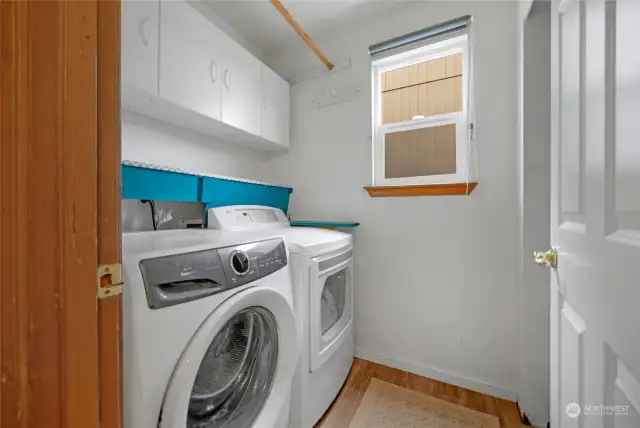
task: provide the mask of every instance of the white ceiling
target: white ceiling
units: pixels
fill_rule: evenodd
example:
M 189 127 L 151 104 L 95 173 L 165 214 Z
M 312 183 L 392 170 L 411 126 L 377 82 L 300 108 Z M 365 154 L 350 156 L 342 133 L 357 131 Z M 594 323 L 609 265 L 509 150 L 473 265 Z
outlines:
M 262 53 L 268 53 L 296 42 L 304 43 L 268 0 L 205 0 L 212 10 L 235 31 Z M 330 31 L 362 21 L 382 13 L 393 7 L 395 2 L 388 2 L 372 0 L 317 0 L 313 1 L 305 0 L 283 0 L 283 3 L 296 20 L 313 39 L 319 38 Z

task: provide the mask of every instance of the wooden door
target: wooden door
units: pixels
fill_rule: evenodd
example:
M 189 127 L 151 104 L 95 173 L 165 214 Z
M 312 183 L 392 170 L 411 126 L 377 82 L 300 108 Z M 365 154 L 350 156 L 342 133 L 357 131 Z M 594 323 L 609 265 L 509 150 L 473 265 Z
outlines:
M 551 274 L 551 426 L 564 428 L 593 427 L 640 427 L 640 230 L 640 146 L 637 128 L 640 111 L 640 50 L 638 46 L 638 23 L 640 19 L 640 2 L 633 0 L 604 1 L 600 0 L 554 0 L 552 8 L 552 181 L 551 243 L 558 248 L 557 267 Z
M 97 300 L 97 265 L 118 263 L 120 259 L 120 142 L 119 99 L 120 51 L 120 5 L 118 1 L 85 0 L 73 1 L 52 0 L 44 2 L 0 1 L 1 85 L 0 128 L 0 427 L 53 428 L 121 427 L 120 297 Z

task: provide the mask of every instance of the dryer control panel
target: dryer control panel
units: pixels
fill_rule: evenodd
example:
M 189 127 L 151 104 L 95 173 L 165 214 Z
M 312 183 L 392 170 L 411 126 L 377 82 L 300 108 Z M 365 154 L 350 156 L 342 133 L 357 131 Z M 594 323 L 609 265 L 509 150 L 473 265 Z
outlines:
M 233 289 L 264 277 L 286 266 L 287 260 L 285 245 L 281 238 L 267 240 L 233 246 L 172 255 L 142 260 L 140 266 L 149 307 L 155 309 L 176 305 Z
M 226 207 L 209 208 L 207 215 L 208 228 L 219 230 L 240 231 L 269 230 L 280 228 L 290 227 L 290 223 L 283 211 L 277 208 L 262 206 L 224 206 Z

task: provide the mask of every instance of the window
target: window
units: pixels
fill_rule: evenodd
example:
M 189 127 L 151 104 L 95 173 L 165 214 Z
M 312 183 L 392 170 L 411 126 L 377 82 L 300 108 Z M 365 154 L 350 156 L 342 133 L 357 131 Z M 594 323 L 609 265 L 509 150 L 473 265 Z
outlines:
M 420 44 L 414 43 L 400 52 L 395 48 L 390 55 L 372 56 L 373 86 L 373 135 L 374 155 L 373 164 L 374 186 L 394 186 L 466 183 L 470 177 L 469 162 L 469 52 L 465 21 L 464 31 L 450 34 L 445 38 L 432 36 Z

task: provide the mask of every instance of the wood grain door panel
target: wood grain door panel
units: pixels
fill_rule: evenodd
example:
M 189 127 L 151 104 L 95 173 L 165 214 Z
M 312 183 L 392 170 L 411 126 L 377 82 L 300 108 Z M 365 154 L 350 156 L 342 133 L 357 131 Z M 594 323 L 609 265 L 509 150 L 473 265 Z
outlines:
M 120 427 L 119 334 L 105 335 L 119 330 L 120 318 L 117 310 L 108 309 L 96 299 L 96 273 L 99 262 L 117 263 L 119 259 L 119 173 L 120 155 L 119 110 L 120 4 L 116 1 L 87 0 L 80 2 L 0 2 L 1 79 L 0 130 L 0 361 L 0 426 L 7 427 L 87 428 L 85 427 Z M 121 303 L 116 298 L 107 304 L 115 308 Z

